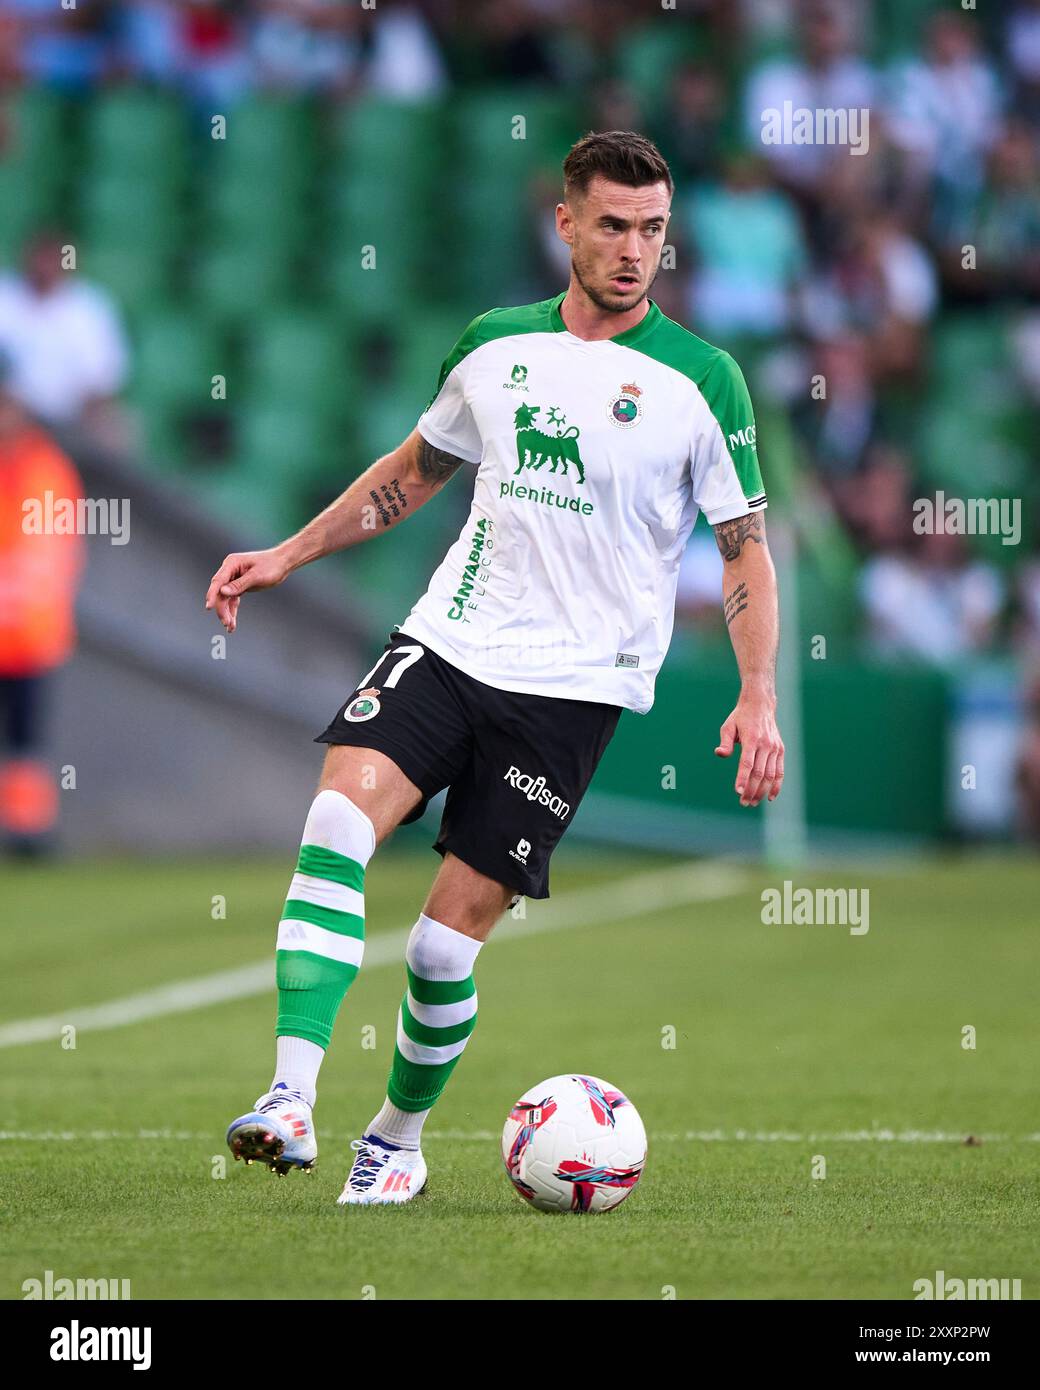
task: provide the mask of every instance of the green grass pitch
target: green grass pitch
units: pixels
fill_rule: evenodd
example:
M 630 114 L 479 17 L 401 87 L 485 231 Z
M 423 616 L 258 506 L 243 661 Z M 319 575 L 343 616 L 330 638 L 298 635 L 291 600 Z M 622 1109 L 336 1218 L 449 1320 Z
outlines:
M 284 1178 L 225 1160 L 224 1127 L 270 1083 L 274 997 L 258 996 L 77 1036 L 75 1050 L 54 1041 L 4 1048 L 0 1152 L 0 1297 L 17 1300 L 30 1277 L 129 1278 L 133 1298 L 912 1298 L 914 1280 L 935 1276 L 1021 1278 L 1024 1299 L 1040 1290 L 1036 901 L 1039 874 L 1027 859 L 998 857 L 920 861 L 883 873 L 854 867 L 793 875 L 798 884 L 870 888 L 870 932 L 857 938 L 840 926 L 763 926 L 761 888 L 781 885 L 784 873 L 751 866 L 733 895 L 511 940 L 508 916 L 477 963 L 481 1022 L 428 1128 L 429 1191 L 401 1209 L 337 1208 L 352 1139 L 381 1101 L 404 974 L 398 965 L 364 969 L 346 1001 L 324 1070 L 317 1115 L 321 1154 L 315 1175 Z M 0 868 L 0 1024 L 74 1009 L 256 961 L 269 952 L 291 865 L 285 861 Z M 614 1214 L 542 1217 L 516 1197 L 502 1170 L 497 1138 L 511 1101 L 546 1075 L 587 1069 L 621 1086 L 640 1108 L 650 1137 L 648 1167 L 636 1191 Z M 388 847 L 372 864 L 367 885 L 369 939 L 411 926 L 437 860 L 407 848 Z M 554 902 L 671 862 L 564 848 L 554 874 Z M 226 898 L 226 920 L 211 917 L 213 895 Z M 961 1046 L 966 1025 L 977 1030 L 974 1051 Z M 811 1176 L 816 1155 L 826 1159 L 826 1177 Z

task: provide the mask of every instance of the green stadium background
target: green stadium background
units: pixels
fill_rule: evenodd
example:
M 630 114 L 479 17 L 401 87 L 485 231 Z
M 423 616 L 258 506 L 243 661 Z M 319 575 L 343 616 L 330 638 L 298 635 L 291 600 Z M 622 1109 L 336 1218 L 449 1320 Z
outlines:
M 0 861 L 1 1300 L 45 1274 L 129 1279 L 135 1299 L 600 1298 L 907 1299 L 936 1272 L 1037 1282 L 1036 842 L 1040 834 L 1040 570 L 1036 557 L 1040 378 L 1040 5 L 1028 0 L 964 10 L 953 0 L 384 0 L 77 1 L 0 0 L 0 485 L 11 405 L 32 415 L 21 277 L 32 237 L 75 252 L 68 285 L 97 285 L 124 328 L 128 367 L 102 411 L 41 420 L 78 469 L 86 497 L 130 501 L 129 543 L 86 535 L 76 651 L 42 683 L 36 750 L 58 801 L 53 829 L 4 838 Z M 244 601 L 239 629 L 225 645 L 202 596 L 223 555 L 284 537 L 413 428 L 456 336 L 483 309 L 558 293 L 567 274 L 550 234 L 562 155 L 588 129 L 640 128 L 657 140 L 677 175 L 669 258 L 652 293 L 668 314 L 735 354 L 751 385 L 783 606 L 778 715 L 788 749 L 787 785 L 773 807 L 741 811 L 714 745 L 738 685 L 719 605 L 714 538 L 701 520 L 684 561 L 677 629 L 649 716 L 627 715 L 553 863 L 553 898 L 505 917 L 479 961 L 481 1027 L 423 1136 L 431 1192 L 401 1211 L 355 1212 L 334 1199 L 387 1076 L 405 940 L 435 869 L 436 806 L 377 855 L 366 879 L 366 956 L 321 1075 L 321 1168 L 297 1182 L 228 1163 L 222 1135 L 269 1076 L 274 932 L 323 752 L 312 742 L 420 593 L 469 507 L 461 475 L 408 524 Z M 502 1173 L 497 1135 L 516 1096 L 567 1066 L 610 1078 L 637 1104 L 651 1139 L 646 1177 L 614 1216 L 593 1222 L 540 1219 L 518 1199 Z M 812 51 L 871 115 L 869 156 L 833 149 L 819 165 L 761 143 L 755 92 L 811 92 Z M 911 504 L 938 493 L 1021 504 L 1021 538 L 914 534 Z M 762 903 L 783 884 L 870 895 L 871 928 L 767 921 Z M 11 518 L 0 514 L 0 638 L 13 575 L 4 570 Z M 812 1359 L 816 1327 L 794 1354 Z
M 403 99 L 356 86 L 347 95 L 243 85 L 222 104 L 178 83 L 92 77 L 86 66 L 7 86 L 0 182 L 0 253 L 12 267 L 31 233 L 52 227 L 76 248 L 78 273 L 108 289 L 126 322 L 133 353 L 125 400 L 134 422 L 132 464 L 229 526 L 243 548 L 287 533 L 408 432 L 429 395 L 439 362 L 468 319 L 490 305 L 551 292 L 557 283 L 539 250 L 535 204 L 556 199 L 560 158 L 579 133 L 616 115 L 636 118 L 677 162 L 674 282 L 697 272 L 697 247 L 684 208 L 692 190 L 751 148 L 740 110 L 750 73 L 773 58 L 798 53 L 798 29 L 738 28 L 714 5 L 687 6 L 689 17 L 637 4 L 612 9 L 609 42 L 579 8 L 544 40 L 558 69 L 579 74 L 562 85 L 535 69 L 512 82 L 500 69 L 525 45 L 497 49 L 468 6 L 430 6 L 424 13 L 441 56 L 442 90 Z M 797 774 L 777 842 L 786 854 L 805 844 L 805 824 L 827 842 L 846 833 L 881 841 L 1017 833 L 1013 746 L 1022 731 L 1031 653 L 1026 586 L 1036 504 L 1035 403 L 1016 375 L 1013 340 L 1031 306 L 1028 294 L 971 295 L 945 280 L 914 377 L 879 385 L 878 416 L 912 461 L 915 495 L 1020 497 L 1027 523 L 1023 544 L 1008 549 L 995 537 L 971 537 L 969 549 L 998 570 L 1006 593 L 994 632 L 980 650 L 942 664 L 903 650 L 882 658 L 870 649 L 858 586 L 865 553 L 832 501 L 808 433 L 769 384 L 779 354 L 799 333 L 728 334 L 722 342 L 744 364 L 758 408 L 760 449 L 771 498 L 770 524 L 788 529 L 785 694 L 802 708 L 792 747 Z M 721 626 L 683 624 L 682 616 L 654 717 L 625 720 L 581 825 L 595 835 L 622 821 L 641 839 L 675 848 L 720 848 L 733 831 L 729 772 L 705 755 L 736 684 Z M 408 608 L 460 521 L 463 488 L 401 530 L 326 567 L 369 650 Z M 923 52 L 935 4 L 878 4 L 858 31 L 865 57 L 880 74 Z M 677 85 L 688 68 L 715 70 L 723 97 L 703 168 L 690 177 L 673 134 Z M 1004 810 L 973 818 L 958 807 L 958 757 L 971 733 L 984 780 L 1000 779 Z M 1000 74 L 1009 107 L 1015 87 L 997 15 L 972 20 L 981 52 Z M 119 6 L 95 6 L 98 42 L 117 44 Z M 245 21 L 243 7 L 202 6 L 229 18 Z M 758 836 L 760 816 L 747 818 L 740 834 Z M 812 639 L 823 636 L 826 659 L 812 659 Z M 226 381 L 226 399 L 211 399 L 213 379 Z M 849 759 L 856 765 L 856 794 L 848 794 Z

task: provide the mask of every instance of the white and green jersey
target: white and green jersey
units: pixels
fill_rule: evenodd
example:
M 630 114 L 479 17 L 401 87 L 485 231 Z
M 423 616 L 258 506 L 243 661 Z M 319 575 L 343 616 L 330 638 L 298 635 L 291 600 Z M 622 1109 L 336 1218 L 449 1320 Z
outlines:
M 563 294 L 534 305 L 490 310 L 470 324 L 443 365 L 435 395 L 417 425 L 427 442 L 477 466 L 472 507 L 462 531 L 401 628 L 476 679 L 509 691 L 617 704 L 644 714 L 652 705 L 655 679 L 671 639 L 679 559 L 700 510 L 713 525 L 767 506 L 755 449 L 755 421 L 744 378 L 733 359 L 666 317 L 652 301 L 641 323 L 610 340 L 584 341 L 568 331 L 560 314 Z

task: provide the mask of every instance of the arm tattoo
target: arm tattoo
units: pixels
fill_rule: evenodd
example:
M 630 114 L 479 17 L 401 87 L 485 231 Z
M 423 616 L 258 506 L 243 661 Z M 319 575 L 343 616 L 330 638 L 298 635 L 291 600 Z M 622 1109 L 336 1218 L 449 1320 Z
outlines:
M 384 526 L 388 527 L 401 517 L 403 510 L 407 508 L 407 503 L 398 480 L 394 478 L 389 484 L 380 484 L 378 490 L 372 489 L 369 494 L 372 502 L 377 511 Z
M 751 513 L 713 526 L 719 550 L 725 561 L 731 561 L 738 558 L 746 541 L 750 539 L 756 544 L 762 544 L 764 532 L 761 514 Z
M 423 480 L 435 488 L 447 481 L 461 465 L 462 460 L 446 451 L 434 447 L 420 436 L 417 465 L 419 473 Z
M 724 615 L 728 627 L 736 616 L 747 608 L 749 595 L 746 582 L 742 581 L 724 600 Z

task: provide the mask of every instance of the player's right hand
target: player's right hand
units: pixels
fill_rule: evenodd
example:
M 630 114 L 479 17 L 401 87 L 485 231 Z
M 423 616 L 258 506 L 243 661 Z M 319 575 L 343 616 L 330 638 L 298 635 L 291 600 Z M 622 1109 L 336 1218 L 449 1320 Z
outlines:
M 266 589 L 280 584 L 290 573 L 291 567 L 279 547 L 266 550 L 228 555 L 214 575 L 207 591 L 205 606 L 207 610 L 216 608 L 218 618 L 229 633 L 235 631 L 241 595 L 250 590 Z

